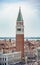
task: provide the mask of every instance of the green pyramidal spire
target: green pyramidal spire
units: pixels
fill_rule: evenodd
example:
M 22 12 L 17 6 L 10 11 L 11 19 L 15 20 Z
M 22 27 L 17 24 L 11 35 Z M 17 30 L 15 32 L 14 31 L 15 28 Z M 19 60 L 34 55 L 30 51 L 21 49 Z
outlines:
M 21 12 L 21 8 L 19 8 L 19 11 L 17 21 L 23 21 L 22 15 Z

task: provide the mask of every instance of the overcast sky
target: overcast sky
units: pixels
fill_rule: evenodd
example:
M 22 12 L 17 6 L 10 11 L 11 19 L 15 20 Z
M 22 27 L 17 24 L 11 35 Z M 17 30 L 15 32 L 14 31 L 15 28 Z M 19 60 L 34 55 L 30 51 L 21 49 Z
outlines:
M 40 36 L 40 0 L 0 0 L 0 36 L 7 36 L 12 37 L 13 35 L 13 38 L 16 34 L 16 22 L 18 14 L 19 8 L 21 5 L 21 10 L 24 22 L 24 34 L 26 37 L 30 36 L 28 37 L 33 36 L 37 36 L 35 37 Z

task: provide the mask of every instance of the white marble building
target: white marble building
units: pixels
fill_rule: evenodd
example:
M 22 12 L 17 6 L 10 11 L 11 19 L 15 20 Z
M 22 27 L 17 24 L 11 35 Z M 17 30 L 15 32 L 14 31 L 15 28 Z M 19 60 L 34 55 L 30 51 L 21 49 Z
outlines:
M 40 65 L 40 47 L 36 47 L 38 48 L 34 49 L 34 51 L 37 57 L 37 60 L 36 61 L 38 65 Z
M 0 65 L 11 65 L 21 61 L 21 52 L 14 52 L 12 53 L 4 53 L 6 54 L 0 53 Z

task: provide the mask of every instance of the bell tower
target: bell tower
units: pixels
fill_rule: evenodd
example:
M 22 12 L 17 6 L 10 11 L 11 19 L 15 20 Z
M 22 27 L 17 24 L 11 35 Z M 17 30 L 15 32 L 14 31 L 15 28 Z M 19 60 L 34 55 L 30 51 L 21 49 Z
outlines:
M 24 25 L 22 16 L 21 12 L 21 8 L 19 8 L 19 11 L 16 24 L 16 49 L 17 51 L 21 51 L 21 57 L 23 60 L 24 56 Z

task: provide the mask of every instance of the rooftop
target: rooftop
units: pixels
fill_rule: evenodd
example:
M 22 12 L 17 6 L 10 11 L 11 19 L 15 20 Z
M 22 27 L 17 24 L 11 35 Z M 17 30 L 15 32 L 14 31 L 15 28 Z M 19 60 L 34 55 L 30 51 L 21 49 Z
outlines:
M 22 15 L 21 12 L 21 6 L 19 9 L 18 18 L 17 16 L 17 21 L 23 21 Z

